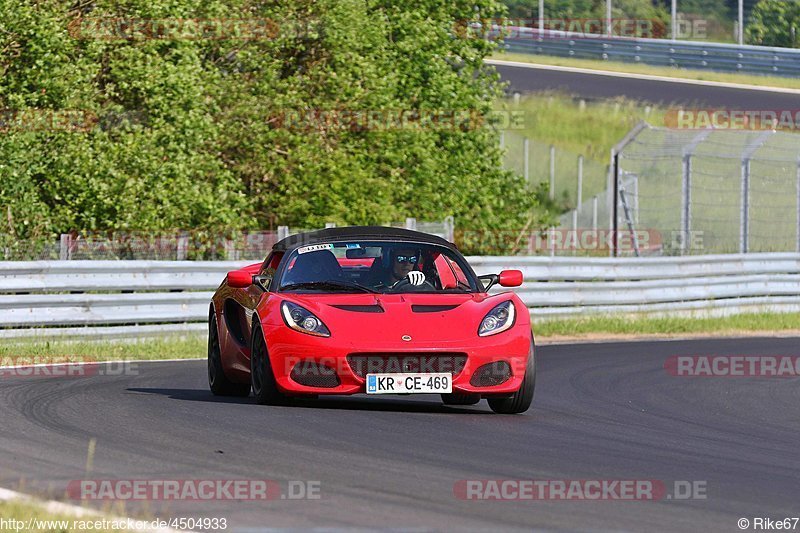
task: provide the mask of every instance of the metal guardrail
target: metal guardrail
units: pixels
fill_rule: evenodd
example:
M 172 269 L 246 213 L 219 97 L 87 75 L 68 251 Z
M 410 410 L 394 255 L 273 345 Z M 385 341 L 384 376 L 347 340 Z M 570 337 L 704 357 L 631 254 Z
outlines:
M 509 52 L 616 61 L 695 69 L 756 74 L 767 74 L 790 77 L 800 75 L 800 49 L 781 48 L 691 41 L 675 41 L 662 39 L 611 37 L 593 34 L 569 35 L 547 30 L 543 32 L 533 28 L 513 27 L 511 36 L 504 39 L 504 47 Z
M 690 314 L 713 315 L 753 311 L 800 311 L 800 253 L 638 258 L 524 257 L 468 257 L 478 274 L 495 273 L 508 268 L 522 269 L 525 282 L 516 291 L 529 308 L 535 320 L 556 317 L 576 317 L 597 314 Z M 136 337 L 204 331 L 211 296 L 227 271 L 242 267 L 246 262 L 118 261 L 55 261 L 51 262 L 0 262 L 0 334 L 0 338 L 43 337 Z

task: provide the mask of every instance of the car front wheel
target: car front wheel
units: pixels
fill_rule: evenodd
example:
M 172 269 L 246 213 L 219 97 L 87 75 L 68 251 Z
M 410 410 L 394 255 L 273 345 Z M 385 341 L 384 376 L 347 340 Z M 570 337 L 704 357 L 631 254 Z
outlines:
M 494 412 L 502 414 L 518 414 L 527 411 L 531 405 L 535 390 L 536 370 L 534 351 L 534 341 L 532 337 L 528 360 L 523 381 L 518 391 L 511 396 L 506 398 L 489 398 L 488 401 L 490 407 Z
M 288 398 L 278 388 L 270 362 L 267 348 L 260 325 L 257 323 L 252 327 L 251 350 L 251 382 L 253 393 L 256 399 L 257 403 L 264 405 L 284 405 L 288 402 Z

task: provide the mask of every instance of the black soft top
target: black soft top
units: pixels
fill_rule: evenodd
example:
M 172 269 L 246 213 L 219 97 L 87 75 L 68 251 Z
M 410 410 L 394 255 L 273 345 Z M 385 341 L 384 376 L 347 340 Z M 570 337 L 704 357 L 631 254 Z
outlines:
M 399 228 L 379 226 L 350 226 L 348 227 L 338 227 L 291 235 L 277 242 L 273 247 L 273 251 L 286 251 L 305 245 L 352 240 L 380 240 L 414 242 L 443 246 L 457 251 L 455 245 L 436 235 Z

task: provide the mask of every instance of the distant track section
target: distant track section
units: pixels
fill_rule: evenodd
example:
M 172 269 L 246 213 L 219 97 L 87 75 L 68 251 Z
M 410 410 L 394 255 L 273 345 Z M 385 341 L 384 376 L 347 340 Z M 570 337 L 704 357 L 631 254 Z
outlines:
M 565 67 L 490 60 L 486 62 L 494 65 L 503 80 L 510 82 L 510 91 L 521 92 L 561 91 L 588 99 L 621 97 L 667 105 L 681 104 L 686 105 L 728 107 L 740 109 L 800 109 L 800 90 L 765 88 L 733 84 L 709 82 L 652 76 Z

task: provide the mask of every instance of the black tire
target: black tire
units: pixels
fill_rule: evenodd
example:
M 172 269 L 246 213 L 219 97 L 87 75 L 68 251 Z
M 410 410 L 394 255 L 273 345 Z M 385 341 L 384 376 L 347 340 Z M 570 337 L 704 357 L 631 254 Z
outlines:
M 478 394 L 446 393 L 441 395 L 441 398 L 444 405 L 461 406 L 468 406 L 477 404 L 481 400 L 481 396 Z
M 221 353 L 219 343 L 219 335 L 215 317 L 211 315 L 209 322 L 208 347 L 208 374 L 209 388 L 214 395 L 223 396 L 230 396 L 245 397 L 250 395 L 250 383 L 237 383 L 233 382 L 225 375 L 221 360 Z
M 251 340 L 251 386 L 255 397 L 258 404 L 265 405 L 286 405 L 290 399 L 279 390 L 272 370 L 264 337 L 259 324 L 256 322 L 253 326 Z
M 528 410 L 532 402 L 535 388 L 536 370 L 534 351 L 534 341 L 532 337 L 528 361 L 525 372 L 524 378 L 519 390 L 513 396 L 506 398 L 489 398 L 488 403 L 491 409 L 495 412 L 501 414 L 517 414 L 522 413 Z

